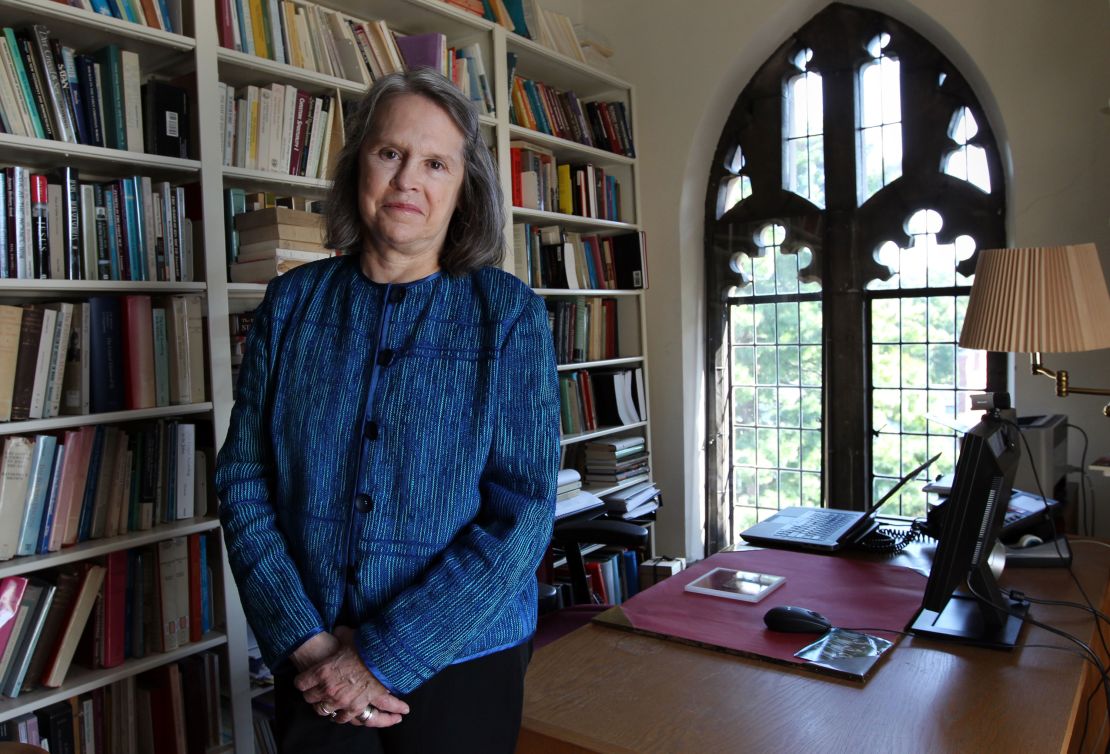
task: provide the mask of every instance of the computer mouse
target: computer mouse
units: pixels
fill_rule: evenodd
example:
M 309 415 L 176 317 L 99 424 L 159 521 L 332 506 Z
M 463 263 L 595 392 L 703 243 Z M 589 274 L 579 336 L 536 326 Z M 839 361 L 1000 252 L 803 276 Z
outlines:
M 764 614 L 764 622 L 770 630 L 782 632 L 801 633 L 823 633 L 831 628 L 831 622 L 821 614 L 805 608 L 793 606 L 774 606 Z

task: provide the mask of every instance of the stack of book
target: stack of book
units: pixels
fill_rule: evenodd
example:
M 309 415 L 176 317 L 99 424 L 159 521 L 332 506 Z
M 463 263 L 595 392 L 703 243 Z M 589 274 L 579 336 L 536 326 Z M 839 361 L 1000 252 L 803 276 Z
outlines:
M 623 220 L 620 182 L 614 176 L 609 174 L 600 166 L 559 162 L 552 151 L 521 140 L 510 141 L 511 171 L 512 182 L 511 187 L 513 206 L 528 209 L 546 211 L 604 220 L 619 221 Z
M 110 668 L 151 653 L 168 651 L 198 641 L 212 626 L 212 567 L 208 558 L 208 535 L 198 533 L 145 547 L 114 552 L 98 560 L 66 565 L 33 577 L 13 576 L 0 579 L 0 597 L 12 610 L 0 615 L 0 694 L 11 697 L 43 687 L 60 688 L 73 662 L 89 669 Z
M 0 726 L 8 731 L 2 740 L 16 740 L 36 747 L 49 745 L 51 751 L 70 752 L 128 754 L 135 752 L 158 752 L 162 754 L 189 754 L 193 752 L 216 751 L 224 743 L 222 732 L 224 713 L 220 692 L 220 661 L 217 652 L 205 652 L 95 689 L 11 718 Z
M 582 489 L 581 476 L 577 470 L 571 469 L 561 469 L 558 476 L 558 490 L 556 500 L 556 520 L 583 511 L 602 507 L 602 501 L 591 493 Z
M 517 59 L 515 53 L 508 53 L 511 87 L 510 96 L 510 120 L 512 124 L 607 151 L 634 158 L 635 152 L 625 103 L 600 101 L 582 102 L 573 91 L 561 91 L 545 83 L 525 78 L 515 74 Z
M 639 479 L 646 479 L 649 472 L 648 457 L 644 438 L 639 436 L 630 436 L 589 441 L 583 444 L 583 456 L 586 481 L 592 484 L 602 484 L 607 485 L 628 484 Z
M 392 31 L 385 21 L 360 19 L 310 2 L 283 0 L 216 0 L 219 43 L 223 47 L 367 85 L 387 74 L 417 67 L 430 67 L 451 80 L 485 113 L 493 112 L 493 99 L 479 45 L 472 43 L 458 48 L 448 47 L 445 34 L 435 32 L 406 35 Z
M 238 239 L 236 261 L 231 264 L 229 278 L 233 283 L 265 283 L 274 277 L 303 264 L 333 256 L 333 252 L 324 247 L 323 215 L 280 207 L 274 207 L 236 215 L 234 221 Z
M 83 302 L 64 302 L 18 306 L 0 305 L 0 422 L 170 406 L 203 402 L 205 398 L 205 372 L 203 346 L 202 299 L 196 293 L 157 298 L 142 295 L 94 296 Z
M 0 42 L 0 121 L 6 133 L 94 146 L 183 157 L 188 156 L 188 97 L 184 89 L 153 80 L 143 92 L 139 54 L 111 44 L 85 55 L 55 39 L 44 25 L 35 25 L 17 30 L 4 26 Z
M 649 481 L 645 481 L 619 490 L 605 496 L 604 501 L 607 511 L 611 514 L 627 520 L 641 518 L 657 510 L 659 506 L 660 491 L 655 484 Z
M 602 236 L 567 231 L 560 226 L 540 226 L 524 223 L 514 224 L 513 248 L 514 274 L 534 287 L 543 288 L 605 290 L 629 290 L 648 288 L 646 237 L 643 231 Z
M 81 181 L 76 168 L 66 167 L 46 172 L 22 166 L 0 167 L 0 216 L 8 222 L 0 222 L 0 278 L 189 282 L 193 280 L 193 223 L 186 215 L 186 188 L 143 176 L 133 176 L 107 181 Z
M 196 426 L 175 420 L 159 420 L 120 427 L 112 425 L 86 426 L 67 430 L 59 437 L 45 434 L 28 437 L 16 435 L 5 438 L 0 475 L 0 559 L 59 551 L 63 546 L 149 529 L 158 524 L 207 515 L 207 452 L 196 448 Z
M 617 322 L 617 299 L 579 296 L 572 298 L 547 298 L 548 322 L 554 341 L 557 363 L 565 364 L 586 362 L 617 358 L 619 352 Z

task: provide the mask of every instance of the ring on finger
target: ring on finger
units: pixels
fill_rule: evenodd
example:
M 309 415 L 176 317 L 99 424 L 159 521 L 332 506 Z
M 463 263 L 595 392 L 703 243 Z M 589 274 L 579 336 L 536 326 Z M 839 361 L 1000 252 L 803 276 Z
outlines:
M 357 717 L 358 721 L 362 723 L 368 723 L 373 717 L 378 709 L 372 706 L 367 706 Z

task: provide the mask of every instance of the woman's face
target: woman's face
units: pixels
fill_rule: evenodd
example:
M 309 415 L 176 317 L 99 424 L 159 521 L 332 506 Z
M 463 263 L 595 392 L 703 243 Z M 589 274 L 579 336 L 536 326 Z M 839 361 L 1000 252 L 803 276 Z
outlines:
M 464 135 L 442 108 L 423 96 L 412 94 L 394 95 L 378 105 L 374 118 L 374 125 L 360 152 L 359 207 L 364 229 L 364 252 L 389 257 L 399 252 L 406 260 L 435 263 L 436 270 L 450 221 L 457 204 L 464 176 Z

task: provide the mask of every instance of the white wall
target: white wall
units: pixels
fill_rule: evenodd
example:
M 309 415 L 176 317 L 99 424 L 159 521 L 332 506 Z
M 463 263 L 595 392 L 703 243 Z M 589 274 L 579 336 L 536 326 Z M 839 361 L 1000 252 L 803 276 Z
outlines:
M 579 19 L 604 33 L 615 49 L 615 71 L 636 86 L 636 139 L 640 160 L 643 224 L 648 232 L 652 289 L 647 296 L 654 465 L 667 502 L 660 515 L 659 544 L 662 552 L 700 557 L 704 547 L 704 378 L 703 207 L 710 159 L 731 106 L 755 70 L 786 38 L 828 3 L 819 0 L 595 0 L 582 4 Z M 1100 246 L 1104 268 L 1110 271 L 1110 116 L 1099 113 L 1110 97 L 1110 7 L 1105 0 L 915 0 L 861 0 L 858 4 L 876 8 L 913 26 L 942 50 L 973 83 L 1011 164 L 1009 235 L 1012 246 L 1093 241 Z M 1028 378 L 1026 357 L 1018 357 L 1014 393 L 1022 414 L 1062 412 L 1091 435 L 1092 455 L 1110 454 L 1110 420 L 1099 413 L 1104 401 L 1086 397 L 1054 398 L 1050 380 Z M 1070 369 L 1073 385 L 1110 387 L 1110 350 L 1048 357 L 1049 366 Z M 1098 532 L 1110 537 L 1110 477 L 1095 479 L 1099 503 Z M 1072 463 L 1079 464 L 1079 437 L 1072 431 Z

